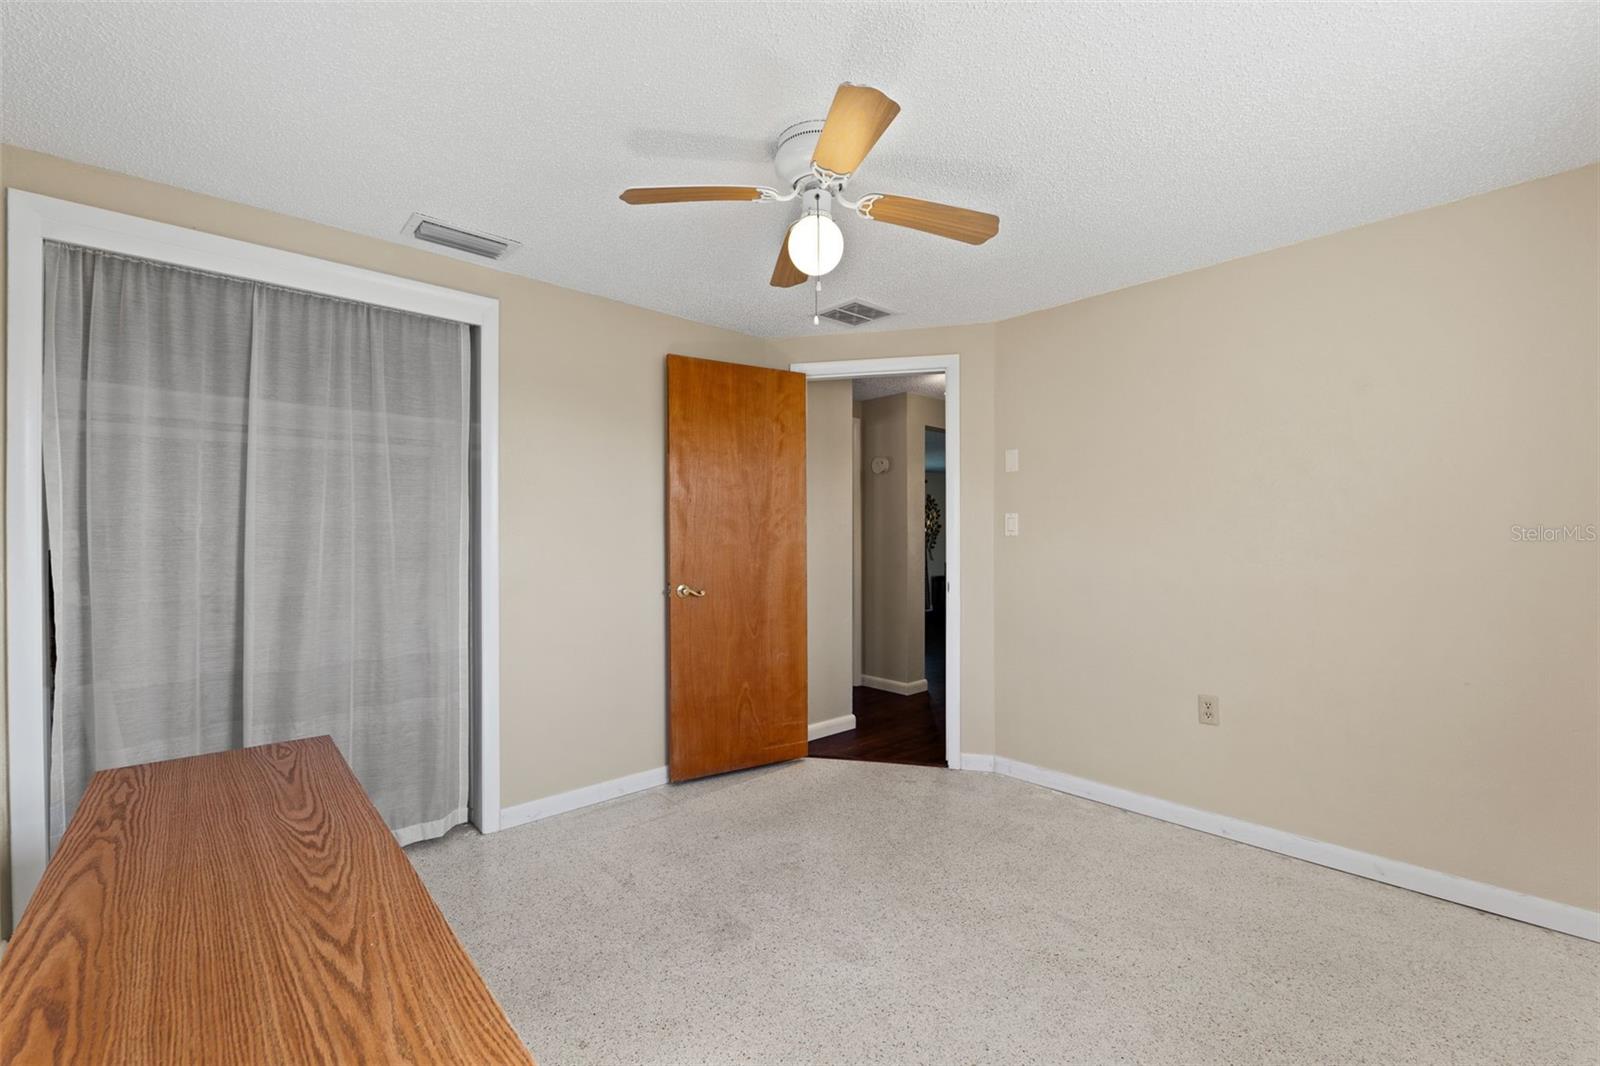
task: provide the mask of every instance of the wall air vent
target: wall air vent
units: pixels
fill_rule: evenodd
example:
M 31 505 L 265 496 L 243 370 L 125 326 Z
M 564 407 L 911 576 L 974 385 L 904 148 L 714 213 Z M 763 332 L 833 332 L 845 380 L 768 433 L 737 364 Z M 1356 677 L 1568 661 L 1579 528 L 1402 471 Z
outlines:
M 857 326 L 884 318 L 892 313 L 856 300 L 820 313 L 820 317 L 848 326 Z
M 408 219 L 403 232 L 408 238 L 440 246 L 476 257 L 497 260 L 502 259 L 520 247 L 520 242 L 483 233 L 466 230 L 418 213 Z

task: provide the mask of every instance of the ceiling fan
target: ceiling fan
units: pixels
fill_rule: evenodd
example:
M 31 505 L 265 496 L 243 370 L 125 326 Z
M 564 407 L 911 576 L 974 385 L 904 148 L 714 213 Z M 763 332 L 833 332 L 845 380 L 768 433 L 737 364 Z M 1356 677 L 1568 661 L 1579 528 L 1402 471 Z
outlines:
M 785 191 L 763 186 L 681 186 L 628 188 L 619 197 L 630 205 L 719 201 L 802 202 L 801 217 L 789 226 L 769 284 L 776 287 L 790 287 L 831 272 L 843 258 L 843 232 L 831 216 L 835 203 L 866 219 L 909 228 L 979 246 L 998 233 L 999 217 L 991 214 L 903 196 L 871 194 L 852 201 L 843 194 L 848 181 L 900 111 L 899 105 L 876 88 L 845 83 L 839 86 L 826 119 L 792 124 L 779 135 L 773 162 Z

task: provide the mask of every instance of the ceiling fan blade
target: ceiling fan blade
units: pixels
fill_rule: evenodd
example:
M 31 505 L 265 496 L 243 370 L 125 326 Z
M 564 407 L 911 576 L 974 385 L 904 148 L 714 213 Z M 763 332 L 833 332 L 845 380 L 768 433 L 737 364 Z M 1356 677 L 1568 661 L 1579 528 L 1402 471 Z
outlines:
M 788 233 L 786 229 L 781 243 L 777 260 L 770 283 L 774 287 L 792 287 L 807 281 L 807 276 L 793 262 L 787 250 Z
M 863 217 L 977 245 L 984 243 L 997 234 L 1000 220 L 995 215 L 913 198 L 889 195 L 863 197 L 858 211 Z
M 763 198 L 763 191 L 760 187 L 746 186 L 670 186 L 666 187 L 641 187 L 625 189 L 620 195 L 620 199 L 629 204 L 649 204 L 724 201 L 755 201 Z
M 813 164 L 834 174 L 842 175 L 854 172 L 898 114 L 901 106 L 877 89 L 845 83 L 839 86 L 814 150 Z

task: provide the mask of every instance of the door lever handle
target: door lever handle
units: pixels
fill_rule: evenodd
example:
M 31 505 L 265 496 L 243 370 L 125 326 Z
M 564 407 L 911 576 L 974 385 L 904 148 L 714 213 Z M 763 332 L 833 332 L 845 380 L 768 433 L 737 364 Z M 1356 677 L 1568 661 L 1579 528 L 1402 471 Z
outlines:
M 697 589 L 685 584 L 679 584 L 674 589 L 675 595 L 679 598 L 685 598 L 694 597 L 699 598 L 705 596 L 705 591 L 701 589 Z

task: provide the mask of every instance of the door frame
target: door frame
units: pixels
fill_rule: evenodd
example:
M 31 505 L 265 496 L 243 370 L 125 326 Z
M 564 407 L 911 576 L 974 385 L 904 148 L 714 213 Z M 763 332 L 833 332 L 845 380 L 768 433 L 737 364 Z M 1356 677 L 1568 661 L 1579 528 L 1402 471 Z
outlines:
M 472 824 L 485 833 L 500 829 L 499 687 L 499 300 L 452 289 L 11 188 L 7 195 L 6 494 L 6 628 L 11 895 L 11 919 L 19 918 L 48 862 L 48 758 L 46 553 L 42 455 L 43 243 L 51 240 L 464 323 L 476 328 L 478 351 L 479 454 L 477 500 L 479 537 L 474 628 L 478 698 L 471 722 L 469 805 Z
M 852 416 L 852 462 L 854 473 L 852 479 L 852 666 L 853 686 L 861 687 L 863 676 L 862 664 L 863 660 L 863 539 L 864 535 L 862 461 L 862 422 L 860 417 Z
M 954 770 L 961 767 L 961 604 L 961 432 L 959 390 L 959 354 L 791 363 L 789 370 L 806 375 L 808 381 L 836 380 L 940 372 L 945 373 L 946 493 L 946 678 L 946 765 Z

